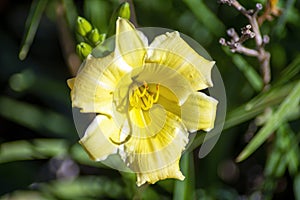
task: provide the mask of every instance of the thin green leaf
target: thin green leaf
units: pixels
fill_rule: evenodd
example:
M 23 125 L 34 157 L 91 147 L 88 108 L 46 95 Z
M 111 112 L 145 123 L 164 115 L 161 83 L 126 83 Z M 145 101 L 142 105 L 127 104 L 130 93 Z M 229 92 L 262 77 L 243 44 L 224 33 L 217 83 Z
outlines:
M 101 32 L 99 33 L 103 33 L 107 31 L 107 24 L 109 20 L 109 17 L 110 7 L 108 3 L 108 1 L 94 0 L 85 0 L 84 3 L 84 16 L 88 19 L 89 19 L 93 26 L 97 28 Z M 98 11 L 101 10 L 101 12 Z
M 195 187 L 194 172 L 193 153 L 191 152 L 184 154 L 181 159 L 181 169 L 185 177 L 184 181 L 182 181 L 176 180 L 174 190 L 173 196 L 173 200 L 188 200 L 192 198 L 195 193 Z
M 263 86 L 263 81 L 261 77 L 253 67 L 240 55 L 236 54 L 232 54 L 228 49 L 229 48 L 224 47 L 223 49 L 228 56 L 232 57 L 232 61 L 236 66 L 244 75 L 252 87 L 256 92 L 260 92 L 262 90 Z
M 286 122 L 287 118 L 291 112 L 295 109 L 300 109 L 298 108 L 300 97 L 300 81 L 298 81 L 294 88 L 281 104 L 278 109 L 270 118 L 265 125 L 255 136 L 245 148 L 239 155 L 237 158 L 238 163 L 239 162 L 245 159 L 253 153 L 270 135 L 284 122 Z
M 300 185 L 300 173 L 298 172 L 299 173 L 295 176 L 294 181 L 293 188 L 294 186 L 294 192 L 295 198 L 296 200 L 300 200 L 300 189 L 299 191 Z
M 295 82 L 279 87 L 275 87 L 264 93 L 262 93 L 255 97 L 249 102 L 231 111 L 227 114 L 225 123 L 223 129 L 223 130 L 228 129 L 244 122 L 251 119 L 264 112 L 264 110 L 268 107 L 276 105 L 280 103 L 291 91 L 294 88 Z M 206 137 L 206 134 L 197 134 L 193 141 L 193 142 L 189 148 L 189 150 L 192 150 L 198 147 L 204 142 L 204 138 Z M 210 135 L 211 137 L 215 137 L 215 135 Z
M 29 190 L 25 190 L 19 189 L 21 190 L 15 190 L 11 193 L 7 193 L 3 196 L 0 196 L 0 200 L 6 200 L 10 199 L 17 200 L 22 200 L 26 199 L 35 200 L 41 200 L 41 199 L 45 200 L 49 200 L 49 199 L 42 195 L 40 192 L 36 191 Z M 51 200 L 53 200 L 52 198 Z
M 210 31 L 212 33 L 216 36 L 219 37 L 225 32 L 225 27 L 223 23 L 216 17 L 215 13 L 212 12 L 203 1 L 204 0 L 184 0 L 185 4 L 190 8 L 193 13 L 201 23 L 205 25 Z
M 0 116 L 4 117 L 16 123 L 41 133 L 45 133 L 45 136 L 49 136 L 49 133 L 59 136 L 67 137 L 73 130 L 74 132 L 74 127 L 69 119 L 62 115 L 54 112 L 50 110 L 44 109 L 34 105 L 19 101 L 13 99 L 8 97 L 0 96 Z
M 295 7 L 296 0 L 289 0 L 285 1 L 285 6 L 284 11 L 280 16 L 278 21 L 273 30 L 273 33 L 271 34 L 275 34 L 279 37 L 282 37 L 284 30 L 290 14 L 293 12 L 293 8 Z
M 271 156 L 268 156 L 265 167 L 264 172 L 265 175 L 268 176 L 272 176 L 277 172 L 275 172 L 277 168 L 278 163 L 281 161 L 281 156 L 282 156 L 280 152 L 281 151 L 275 150 L 273 150 L 271 154 L 269 155 Z
M 283 176 L 286 171 L 287 167 L 289 170 L 290 175 L 294 175 L 297 171 L 299 164 L 299 152 L 298 141 L 295 135 L 295 134 L 288 123 L 283 123 L 281 125 L 276 132 L 276 135 L 274 144 L 266 163 L 265 171 L 265 175 L 268 177 L 273 178 L 279 178 Z
M 266 108 L 277 104 L 281 102 L 291 91 L 294 87 L 296 82 L 292 82 L 292 83 L 278 87 L 273 88 L 266 92 L 260 94 L 254 98 L 249 102 L 229 112 L 226 119 L 224 126 L 224 129 L 227 129 L 242 123 L 253 118 L 264 111 Z
M 73 31 L 75 30 L 76 20 L 78 16 L 78 11 L 77 13 L 76 5 L 75 5 L 73 0 L 62 0 L 63 6 L 64 6 L 64 10 L 66 15 L 67 22 L 71 30 Z
M 31 5 L 31 6 L 28 17 L 27 18 L 25 26 L 25 33 L 23 37 L 23 41 L 21 47 L 21 49 L 19 53 L 19 58 L 20 60 L 24 60 L 27 56 L 29 50 L 34 38 L 43 13 L 47 4 L 48 0 L 34 0 Z
M 56 197 L 55 199 L 70 199 L 74 200 L 91 199 L 119 199 L 124 197 L 124 191 L 120 182 L 107 177 L 99 176 L 87 176 L 83 177 L 79 177 L 74 179 L 60 179 L 46 183 L 39 184 L 37 183 L 41 191 L 46 195 Z
M 279 80 L 276 81 L 273 85 L 273 87 L 275 87 L 279 85 L 282 85 L 289 81 L 297 75 L 299 75 L 300 69 L 300 55 L 298 55 L 282 72 L 280 76 Z
M 16 161 L 25 160 L 43 159 L 52 157 L 60 155 L 64 155 L 67 151 L 67 145 L 65 141 L 66 140 L 56 139 L 36 139 L 32 141 L 29 141 L 21 140 L 12 142 L 2 143 L 0 146 L 0 163 L 4 163 Z

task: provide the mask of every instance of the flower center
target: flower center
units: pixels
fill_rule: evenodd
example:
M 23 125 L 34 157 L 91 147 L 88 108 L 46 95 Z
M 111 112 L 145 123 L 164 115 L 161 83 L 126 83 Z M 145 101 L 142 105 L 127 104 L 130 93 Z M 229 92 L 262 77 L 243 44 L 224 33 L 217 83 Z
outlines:
M 129 101 L 131 106 L 135 108 L 144 110 L 145 111 L 150 110 L 148 109 L 152 108 L 153 104 L 158 102 L 159 96 L 159 84 L 156 85 L 156 90 L 153 94 L 153 92 L 150 92 L 149 87 L 145 81 L 144 84 L 141 86 L 134 86 L 129 97 Z

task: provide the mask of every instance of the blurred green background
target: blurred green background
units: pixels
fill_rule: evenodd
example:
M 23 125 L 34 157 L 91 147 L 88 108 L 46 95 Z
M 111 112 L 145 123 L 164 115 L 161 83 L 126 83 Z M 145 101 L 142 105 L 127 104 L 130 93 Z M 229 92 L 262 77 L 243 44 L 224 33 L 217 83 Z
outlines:
M 181 167 L 186 178 L 183 182 L 171 180 L 161 181 L 154 185 L 146 185 L 137 189 L 134 175 L 116 171 L 89 160 L 86 154 L 77 143 L 78 135 L 73 124 L 71 104 L 66 80 L 71 77 L 74 70 L 80 63 L 75 54 L 76 35 L 74 29 L 77 15 L 85 17 L 102 33 L 107 33 L 111 16 L 121 2 L 117 0 L 33 0 L 0 0 L 0 31 L 0 199 L 179 199 L 300 199 L 300 172 L 299 168 L 300 154 L 299 148 L 300 134 L 300 74 L 300 0 L 279 0 L 277 5 L 281 11 L 281 15 L 263 24 L 260 30 L 271 37 L 270 42 L 265 49 L 271 53 L 271 85 L 268 91 L 262 92 L 261 79 L 257 59 L 233 53 L 219 44 L 219 37 L 226 37 L 226 29 L 233 27 L 238 31 L 250 22 L 233 8 L 210 0 L 132 0 L 139 27 L 162 27 L 177 30 L 193 38 L 203 46 L 217 63 L 225 84 L 227 97 L 227 116 L 224 129 L 218 142 L 210 154 L 202 159 L 198 159 L 199 142 L 193 146 L 198 146 L 193 152 L 184 155 L 181 161 Z M 33 41 L 26 58 L 21 61 L 18 56 L 27 36 L 27 41 Z M 254 8 L 256 3 L 267 4 L 266 0 L 248 1 L 241 1 L 246 8 Z M 242 151 L 250 157 L 241 162 L 234 161 Z M 245 45 L 253 47 L 253 41 L 247 41 Z M 20 57 L 25 57 L 24 48 Z

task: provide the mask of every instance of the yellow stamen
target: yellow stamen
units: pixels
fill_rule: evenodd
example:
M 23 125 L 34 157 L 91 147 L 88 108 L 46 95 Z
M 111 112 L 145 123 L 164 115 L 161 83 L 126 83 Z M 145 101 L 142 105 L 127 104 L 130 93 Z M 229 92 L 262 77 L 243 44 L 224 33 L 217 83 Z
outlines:
M 135 89 L 133 89 L 129 97 L 129 101 L 131 106 L 137 108 L 141 108 L 141 109 L 146 111 L 152 108 L 153 104 L 158 102 L 159 96 L 159 84 L 156 85 L 156 90 L 155 94 L 151 94 L 153 93 L 149 92 L 149 88 L 146 82 L 144 82 L 144 85 L 140 87 L 135 86 Z

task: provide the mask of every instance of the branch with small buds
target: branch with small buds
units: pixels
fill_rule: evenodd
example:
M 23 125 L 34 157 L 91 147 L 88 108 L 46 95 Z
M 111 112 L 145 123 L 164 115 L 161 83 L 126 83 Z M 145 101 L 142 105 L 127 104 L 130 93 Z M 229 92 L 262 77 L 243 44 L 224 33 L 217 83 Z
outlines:
M 247 10 L 236 0 L 220 0 L 219 2 L 233 7 L 244 15 L 248 19 L 250 24 L 247 25 L 241 29 L 241 36 L 236 32 L 234 28 L 227 29 L 227 34 L 231 39 L 228 41 L 221 37 L 219 41 L 221 45 L 228 46 L 233 53 L 240 53 L 248 56 L 257 57 L 260 65 L 260 68 L 264 83 L 265 86 L 264 89 L 268 88 L 271 79 L 270 62 L 270 53 L 265 50 L 265 46 L 269 41 L 269 36 L 266 35 L 262 36 L 258 23 L 258 15 L 259 11 L 263 8 L 262 4 L 258 3 L 256 4 L 256 8 Z M 243 44 L 246 40 L 254 38 L 256 46 L 255 49 L 245 47 Z

